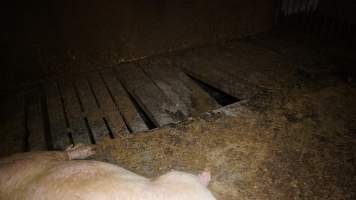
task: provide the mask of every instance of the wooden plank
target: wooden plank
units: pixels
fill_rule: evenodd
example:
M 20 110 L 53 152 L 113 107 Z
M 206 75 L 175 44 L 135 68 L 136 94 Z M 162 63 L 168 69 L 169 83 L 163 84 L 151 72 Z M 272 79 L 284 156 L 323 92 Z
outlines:
M 136 109 L 125 90 L 115 75 L 113 70 L 111 69 L 107 69 L 109 70 L 103 70 L 101 73 L 105 83 L 107 86 L 114 101 L 120 112 L 125 120 L 126 124 L 132 132 L 137 132 L 149 130 L 147 126 Z
M 140 62 L 142 69 L 149 75 L 156 84 L 168 97 L 172 101 L 177 105 L 178 105 L 178 109 L 182 111 L 186 116 L 195 116 L 201 113 L 213 110 L 219 107 L 218 103 L 207 93 L 201 88 L 197 85 L 183 72 L 180 69 L 173 66 L 171 59 L 164 57 L 160 57 Z
M 202 56 L 196 53 L 188 52 L 183 55 L 175 57 L 175 61 L 176 65 L 183 69 L 185 72 L 198 79 L 226 93 L 239 99 L 248 99 L 256 94 L 262 90 L 255 85 L 254 85 L 230 73 L 227 73 L 219 69 L 219 65 L 210 61 L 206 59 Z
M 115 105 L 111 96 L 100 75 L 99 72 L 95 72 L 88 74 L 88 78 L 91 83 L 94 92 L 96 96 L 102 111 L 104 114 L 107 121 L 109 127 L 113 135 L 114 136 L 118 136 L 120 132 L 121 133 L 128 133 L 128 130 L 124 121 L 121 116 L 121 115 L 119 111 Z
M 177 123 L 184 119 L 184 115 L 181 111 L 177 109 L 177 106 L 172 103 L 167 97 L 152 81 L 136 64 L 131 63 L 127 63 L 122 65 L 119 65 L 116 69 L 120 78 L 132 96 L 136 99 L 138 103 L 147 114 L 156 126 L 161 126 L 172 123 Z
M 109 132 L 104 121 L 103 116 L 104 116 L 100 109 L 101 107 L 95 95 L 91 85 L 90 84 L 87 78 L 87 73 L 86 75 L 80 76 L 76 78 L 75 82 L 75 86 L 77 90 L 79 98 L 80 99 L 82 103 L 83 109 L 87 118 L 90 129 L 93 137 L 96 142 L 104 138 L 109 138 L 110 136 Z
M 178 67 L 174 67 L 172 71 L 173 71 L 174 74 L 177 74 L 177 78 L 181 80 L 187 88 L 191 91 L 192 95 L 191 94 L 191 99 L 195 112 L 192 113 L 193 115 L 194 116 L 201 113 L 206 112 L 217 109 L 217 108 L 221 107 L 214 98 L 213 98 L 203 89 L 199 86 L 190 78 L 179 68 Z
M 46 103 L 48 112 L 50 131 L 51 139 L 53 148 L 58 150 L 62 150 L 69 146 L 71 143 L 68 133 L 69 124 L 66 120 L 61 98 L 62 98 L 59 91 L 58 84 L 55 80 L 44 84 L 44 89 L 46 97 Z
M 157 59 L 153 60 L 148 61 L 148 60 L 140 62 L 140 66 L 142 66 L 142 69 L 151 79 L 165 94 L 169 98 L 172 103 L 176 105 L 177 109 L 181 111 L 185 118 L 191 116 L 192 109 L 192 104 L 190 100 L 191 95 L 188 88 L 183 85 L 181 81 L 175 77 L 174 77 L 167 71 L 165 69 L 169 70 L 167 65 L 162 67 Z
M 60 80 L 59 85 L 60 90 L 62 95 L 65 107 L 65 111 L 68 116 L 69 126 L 69 132 L 71 133 L 73 140 L 74 144 L 82 143 L 85 144 L 90 144 L 91 142 L 89 135 L 89 133 L 84 120 L 82 111 L 80 103 L 78 98 L 74 89 L 73 82 L 70 80 Z
M 48 150 L 48 146 L 46 140 L 46 136 L 44 122 L 44 114 L 42 110 L 41 100 L 41 96 L 40 91 L 36 89 L 36 90 L 31 91 L 30 93 L 26 95 L 26 113 L 28 136 L 27 141 L 28 139 L 28 145 L 27 150 L 32 151 L 37 151 Z

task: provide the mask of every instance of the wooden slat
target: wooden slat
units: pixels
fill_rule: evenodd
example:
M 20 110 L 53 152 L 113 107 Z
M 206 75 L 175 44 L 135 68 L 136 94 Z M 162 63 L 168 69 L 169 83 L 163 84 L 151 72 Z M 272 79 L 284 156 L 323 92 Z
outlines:
M 210 61 L 198 54 L 189 53 L 184 55 L 184 59 L 176 56 L 175 61 L 176 65 L 183 69 L 187 73 L 196 78 L 226 93 L 239 99 L 247 99 L 253 96 L 261 90 L 258 87 L 234 75 L 225 72 L 219 69 L 219 65 Z
M 154 82 L 176 106 L 181 112 L 184 116 L 184 118 L 191 116 L 192 109 L 192 104 L 190 98 L 191 95 L 188 88 L 183 85 L 181 81 L 175 77 L 172 76 L 169 71 L 165 71 L 171 69 L 167 66 L 161 67 L 159 61 L 155 62 L 151 60 L 151 62 L 145 61 L 140 63 L 142 70 L 146 72 L 146 73 Z
M 99 73 L 98 72 L 94 72 L 89 74 L 87 76 L 93 87 L 94 92 L 101 107 L 101 109 L 104 114 L 110 129 L 111 130 L 113 135 L 116 136 L 120 134 L 118 133 L 127 133 L 128 131 L 127 127 L 112 99 L 110 94 L 103 81 Z
M 45 130 L 44 123 L 44 114 L 42 110 L 41 99 L 41 98 L 39 90 L 35 90 L 30 92 L 30 93 L 26 95 L 26 112 L 27 118 L 28 140 L 28 150 L 32 151 L 36 151 L 47 150 L 48 148 L 46 140 Z
M 168 97 L 172 101 L 177 105 L 178 105 L 178 109 L 182 111 L 186 116 L 195 116 L 203 112 L 213 110 L 219 107 L 218 103 L 211 97 L 201 88 L 197 85 L 184 73 L 178 68 L 174 67 L 170 59 L 163 57 L 159 57 L 161 58 L 156 58 L 142 62 L 141 61 L 142 68 L 152 79 L 156 84 Z
M 105 70 L 101 72 L 101 73 L 108 88 L 116 105 L 124 118 L 127 125 L 132 132 L 137 132 L 149 130 L 147 126 L 135 108 L 134 104 L 133 104 L 125 90 L 121 84 L 116 77 L 113 70 L 109 69 L 110 70 Z
M 65 106 L 65 110 L 68 116 L 69 125 L 70 129 L 69 130 L 72 135 L 74 143 L 76 144 L 81 143 L 86 144 L 90 144 L 91 142 L 87 128 L 85 122 L 83 118 L 83 114 L 81 108 L 78 98 L 76 95 L 73 85 L 73 82 L 70 80 L 61 80 L 59 85 L 62 92 L 64 102 Z
M 68 127 L 65 117 L 60 93 L 59 92 L 58 83 L 54 81 L 52 81 L 44 84 L 44 88 L 46 96 L 48 114 L 51 137 L 52 144 L 54 149 L 62 150 L 69 146 L 71 143 L 70 139 L 67 133 L 68 133 Z
M 131 94 L 137 101 L 142 108 L 147 114 L 156 126 L 161 126 L 172 123 L 176 123 L 180 121 L 184 118 L 184 114 L 176 108 L 178 107 L 172 103 L 167 97 L 151 80 L 141 69 L 134 64 L 129 63 L 118 66 L 116 69 L 120 78 Z
M 192 93 L 191 98 L 191 99 L 194 109 L 197 112 L 193 112 L 193 116 L 194 116 L 201 113 L 211 111 L 216 109 L 220 107 L 220 106 L 215 99 L 210 96 L 206 91 L 199 86 L 180 69 L 181 68 L 174 67 L 172 71 L 173 71 L 174 74 L 177 74 L 177 79 L 178 77 L 190 91 Z
M 106 137 L 110 137 L 109 132 L 107 128 L 103 119 L 103 114 L 100 109 L 101 106 L 97 100 L 95 95 L 94 92 L 89 84 L 87 77 L 83 76 L 80 76 L 75 78 L 75 86 L 77 89 L 78 94 L 81 101 L 86 116 L 93 136 L 96 142 Z

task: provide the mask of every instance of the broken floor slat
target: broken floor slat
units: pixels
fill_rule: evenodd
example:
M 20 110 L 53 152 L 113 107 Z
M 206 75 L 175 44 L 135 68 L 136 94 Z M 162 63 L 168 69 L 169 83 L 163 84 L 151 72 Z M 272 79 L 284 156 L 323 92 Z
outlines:
M 193 115 L 196 115 L 201 113 L 210 111 L 219 108 L 220 106 L 215 99 L 210 96 L 206 91 L 199 86 L 189 77 L 183 72 L 180 68 L 174 67 L 174 71 L 177 75 L 177 76 L 191 92 L 192 94 L 192 103 L 194 108 L 197 112 L 198 113 L 193 113 Z
M 177 123 L 183 119 L 184 117 L 183 113 L 177 109 L 176 105 L 173 104 L 167 97 L 137 65 L 132 63 L 128 63 L 117 66 L 116 71 L 120 78 L 123 82 L 130 93 L 136 99 L 138 103 L 147 114 L 156 126 L 161 126 L 172 123 Z
M 87 76 L 89 81 L 91 82 L 93 89 L 94 92 L 100 105 L 100 107 L 103 113 L 111 131 L 114 136 L 118 136 L 120 132 L 121 133 L 127 133 L 128 131 L 124 121 L 121 116 L 110 95 L 108 90 L 103 81 L 102 78 L 98 72 L 94 72 L 96 73 L 91 73 Z
M 173 75 L 188 88 L 191 93 L 191 96 L 194 109 L 197 110 L 198 114 L 216 109 L 220 107 L 220 106 L 216 101 L 216 100 L 211 97 L 205 90 L 200 87 L 189 77 L 183 72 L 181 68 L 179 68 L 173 64 L 175 63 L 171 59 L 170 63 L 175 66 L 173 66 L 170 68 L 171 72 L 170 74 Z
M 149 130 L 147 126 L 136 109 L 134 105 L 130 99 L 127 93 L 115 75 L 113 70 L 111 69 L 107 69 L 109 70 L 103 70 L 101 73 L 105 83 L 107 86 L 111 94 L 115 104 L 116 104 L 126 123 L 129 128 L 132 132 L 137 132 Z
M 178 68 L 174 67 L 170 58 L 160 57 L 141 62 L 142 68 L 166 94 L 172 101 L 177 103 L 180 110 L 184 113 L 186 117 L 191 116 L 195 116 L 203 112 L 206 112 L 218 108 L 219 106 L 215 100 L 207 93 L 201 88 L 197 85 L 183 72 Z
M 36 151 L 47 150 L 48 148 L 46 140 L 46 136 L 44 122 L 44 116 L 45 118 L 42 108 L 41 99 L 41 95 L 39 90 L 34 90 L 27 94 L 26 97 L 26 111 L 28 138 L 27 137 L 28 143 L 28 149 L 26 150 L 32 151 Z
M 184 116 L 184 118 L 191 116 L 192 109 L 192 104 L 190 100 L 191 95 L 188 88 L 185 87 L 177 78 L 170 75 L 169 69 L 167 65 L 163 67 L 159 66 L 159 62 L 151 62 L 141 62 L 142 70 L 146 72 L 146 73 L 151 79 L 165 94 L 176 106 L 180 110 Z
M 58 82 L 52 81 L 44 84 L 44 89 L 46 97 L 49 122 L 51 137 L 52 144 L 54 149 L 62 150 L 69 146 L 71 143 L 70 139 L 68 135 L 68 129 L 66 119 L 64 113 L 61 97 L 58 86 Z
M 196 78 L 226 93 L 239 99 L 247 99 L 257 94 L 260 90 L 258 87 L 239 78 L 229 73 L 223 72 L 225 71 L 220 70 L 218 66 L 208 61 L 203 57 L 194 53 L 190 53 L 183 55 L 184 59 L 176 56 L 175 61 L 176 65 L 183 69 L 187 73 Z
M 60 86 L 61 93 L 63 97 L 65 107 L 65 111 L 68 116 L 69 125 L 70 129 L 69 130 L 72 136 L 73 140 L 75 144 L 81 143 L 86 144 L 90 144 L 91 142 L 89 135 L 89 133 L 84 120 L 82 111 L 80 103 L 75 91 L 74 88 L 73 82 L 70 80 L 62 80 L 61 79 L 59 87 Z
M 87 78 L 87 75 L 83 76 L 80 76 L 75 79 L 75 86 L 78 93 L 78 96 L 82 104 L 85 115 L 88 121 L 89 127 L 93 136 L 93 137 L 96 142 L 103 138 L 108 137 L 110 137 L 109 133 L 103 118 L 103 115 L 100 109 L 101 107 L 93 90 Z

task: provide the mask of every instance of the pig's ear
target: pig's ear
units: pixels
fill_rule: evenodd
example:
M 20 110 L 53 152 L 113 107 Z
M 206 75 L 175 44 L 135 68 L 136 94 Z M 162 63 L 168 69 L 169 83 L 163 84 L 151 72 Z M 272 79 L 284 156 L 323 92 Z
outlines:
M 208 185 L 211 179 L 211 175 L 210 171 L 204 170 L 206 171 L 204 171 L 199 174 L 198 175 L 198 179 L 201 184 L 205 186 L 209 186 Z

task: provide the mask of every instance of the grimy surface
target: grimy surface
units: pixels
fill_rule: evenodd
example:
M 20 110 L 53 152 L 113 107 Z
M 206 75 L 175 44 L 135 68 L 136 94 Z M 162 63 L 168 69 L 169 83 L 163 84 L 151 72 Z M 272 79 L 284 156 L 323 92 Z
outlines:
M 176 82 L 164 79 L 153 72 L 157 66 L 166 63 L 165 59 L 171 60 L 172 67 L 182 68 L 184 72 L 216 88 L 240 99 L 240 102 L 212 111 L 211 106 L 215 104 L 208 100 L 198 108 L 209 108 L 206 113 L 194 118 L 183 118 L 183 122 L 176 124 L 166 124 L 157 129 L 142 132 L 117 134 L 114 138 L 105 137 L 98 141 L 98 152 L 94 159 L 114 163 L 145 176 L 153 177 L 173 169 L 195 172 L 210 168 L 212 176 L 211 190 L 219 200 L 248 199 L 356 199 L 356 83 L 352 73 L 341 73 L 339 63 L 346 64 L 342 56 L 331 56 L 328 51 L 304 45 L 300 42 L 292 42 L 269 35 L 243 42 L 238 41 L 219 46 L 208 46 L 203 48 L 188 50 L 156 58 L 139 62 L 135 69 L 131 68 L 125 69 L 128 76 L 120 77 L 120 67 L 115 68 L 115 72 L 110 71 L 89 73 L 100 73 L 109 91 L 110 101 L 115 101 L 105 105 L 118 107 L 124 119 L 134 119 L 132 114 L 125 118 L 125 111 L 119 106 L 129 102 L 140 105 L 152 121 L 157 120 L 154 116 L 161 116 L 157 110 L 153 112 L 152 108 L 162 109 L 144 88 L 166 95 L 165 100 L 171 105 L 176 105 L 172 101 L 188 102 L 185 94 L 176 98 L 175 93 L 170 90 Z M 39 124 L 37 118 L 30 117 L 31 113 L 47 113 L 37 106 L 38 99 L 32 97 L 34 91 L 26 93 L 25 101 L 21 96 L 11 97 L 3 113 L 15 113 L 11 115 L 1 115 L 1 130 L 4 140 L 0 140 L 1 155 L 27 150 L 32 146 L 24 141 Z M 53 119 L 63 120 L 64 125 L 60 123 L 55 126 L 65 128 L 64 134 L 76 134 L 71 127 L 71 121 L 88 118 L 85 107 L 85 103 L 71 83 L 57 78 L 54 84 L 45 85 L 58 88 L 47 94 L 56 96 L 50 103 L 64 105 L 63 113 L 51 119 L 52 112 L 48 112 L 50 125 Z M 93 85 L 89 85 L 96 97 L 92 103 L 97 104 L 100 100 Z M 136 76 L 145 76 L 133 85 L 127 83 Z M 93 110 L 107 119 L 102 107 L 104 103 L 100 103 L 100 109 Z M 120 98 L 114 95 L 125 91 L 124 103 L 119 103 Z M 173 107 L 178 111 L 194 111 L 180 106 Z M 79 110 L 80 115 L 71 117 L 71 109 Z M 91 126 L 88 120 L 78 120 L 87 128 Z M 200 91 L 199 89 L 189 90 L 180 86 L 180 91 Z M 73 104 L 66 106 L 66 102 L 69 97 L 73 100 Z M 110 82 L 120 85 L 114 91 Z M 171 119 L 176 119 L 177 115 L 169 116 L 170 112 L 166 112 Z M 130 73 L 130 69 L 141 72 L 136 74 Z M 112 127 L 109 123 L 104 122 L 105 126 Z M 143 68 L 151 63 L 156 65 Z M 106 81 L 112 73 L 111 81 Z M 60 145 L 67 144 L 65 139 Z M 31 109 L 22 109 L 29 105 Z M 65 97 L 64 91 L 70 96 Z M 149 105 L 145 102 L 152 103 L 153 107 Z M 53 110 L 59 109 L 54 105 Z M 62 134 L 60 130 L 56 134 Z M 66 91 L 64 86 L 69 87 Z M 125 122 L 126 126 L 131 123 Z
M 158 58 L 156 62 L 134 63 L 122 64 L 112 68 L 58 77 L 52 77 L 39 86 L 27 91 L 27 90 L 15 95 L 22 103 L 17 105 L 13 97 L 8 97 L 1 106 L 8 107 L 4 111 L 3 116 L 10 115 L 9 121 L 5 119 L 4 125 L 12 119 L 12 115 L 18 113 L 21 117 L 11 123 L 24 128 L 17 134 L 7 133 L 8 137 L 4 138 L 3 145 L 11 144 L 11 140 L 19 140 L 17 147 L 5 152 L 3 155 L 24 151 L 55 149 L 65 149 L 68 145 L 81 143 L 85 144 L 96 143 L 105 138 L 114 138 L 124 134 L 146 131 L 155 127 L 161 127 L 173 123 L 178 123 L 183 120 L 220 107 L 213 97 L 201 88 L 179 68 L 171 63 L 171 59 L 166 63 L 164 58 Z M 20 106 L 19 110 L 14 110 L 14 106 Z
M 102 141 L 96 159 L 118 164 L 142 175 L 154 176 L 172 169 L 191 171 L 197 171 L 209 168 L 212 173 L 211 190 L 219 200 L 246 199 L 356 199 L 356 94 L 355 79 L 338 75 L 338 62 L 325 51 L 308 47 L 306 52 L 300 51 L 296 54 L 289 51 L 279 52 L 272 50 L 280 48 L 293 49 L 306 49 L 302 44 L 288 42 L 290 47 L 282 46 L 284 40 L 279 40 L 266 47 L 269 52 L 263 54 L 264 60 L 272 60 L 277 65 L 263 64 L 257 60 L 252 69 L 244 67 L 244 73 L 255 72 L 256 76 L 241 76 L 245 83 L 258 83 L 263 92 L 251 98 L 215 111 L 203 114 L 201 117 L 186 121 L 175 126 L 166 127 L 143 134 L 130 135 L 119 139 Z M 205 73 L 199 78 L 214 82 Z M 200 51 L 211 51 L 215 48 L 206 48 Z M 202 66 L 193 70 L 205 70 Z M 269 36 L 271 40 L 277 40 L 274 36 Z M 256 37 L 252 43 L 258 44 Z M 250 57 L 259 58 L 251 53 Z M 269 73 L 258 73 L 265 70 Z M 289 68 L 281 68 L 286 64 Z M 264 36 L 264 43 L 268 41 Z M 275 59 L 278 55 L 281 60 Z M 229 65 L 231 60 L 224 64 Z M 213 62 L 205 61 L 211 65 Z
M 354 199 L 356 190 L 355 167 L 356 146 L 355 133 L 356 108 L 354 100 L 356 96 L 356 90 L 349 85 L 342 83 L 336 83 L 335 85 L 318 89 L 292 89 L 285 93 L 271 98 L 266 98 L 262 101 L 237 104 L 213 113 L 206 114 L 200 118 L 180 124 L 175 127 L 159 129 L 148 134 L 139 134 L 118 140 L 106 141 L 100 144 L 101 152 L 97 155 L 97 159 L 111 162 L 148 176 L 153 176 L 167 171 L 173 168 L 181 170 L 198 171 L 207 168 L 212 171 L 212 183 L 209 188 L 220 200 L 243 199 Z

